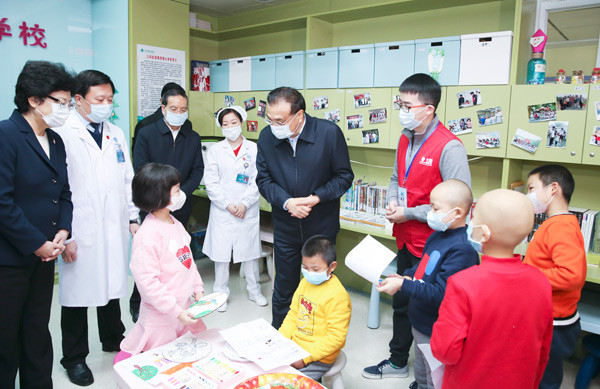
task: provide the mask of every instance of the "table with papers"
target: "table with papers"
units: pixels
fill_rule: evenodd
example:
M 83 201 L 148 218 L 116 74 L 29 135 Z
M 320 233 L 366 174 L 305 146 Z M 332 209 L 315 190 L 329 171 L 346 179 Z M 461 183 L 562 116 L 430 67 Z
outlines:
M 119 362 L 113 367 L 118 388 L 164 389 L 177 387 L 178 384 L 183 384 L 179 378 L 183 373 L 189 372 L 188 376 L 193 374 L 197 375 L 192 382 L 187 383 L 189 387 L 198 388 L 230 389 L 247 379 L 264 373 L 284 373 L 303 374 L 288 365 L 279 367 L 266 371 L 252 361 L 243 362 L 235 361 L 226 357 L 224 353 L 228 354 L 227 349 L 231 350 L 224 339 L 219 333 L 219 329 L 215 328 L 196 334 L 196 338 L 210 343 L 211 350 L 209 354 L 198 361 L 183 363 L 177 363 L 166 360 L 163 356 L 164 349 L 167 345 L 150 350 Z M 202 369 L 203 374 L 197 374 L 198 368 Z

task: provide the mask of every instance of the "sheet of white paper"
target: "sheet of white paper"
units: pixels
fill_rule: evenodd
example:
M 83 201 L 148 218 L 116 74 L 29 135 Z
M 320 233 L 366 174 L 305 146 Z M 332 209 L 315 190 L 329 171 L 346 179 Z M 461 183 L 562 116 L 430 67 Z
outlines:
M 286 338 L 268 323 L 263 318 L 252 321 L 240 324 L 225 330 L 220 331 L 221 336 L 226 340 L 239 355 L 250 360 L 258 365 L 262 369 L 266 371 L 279 367 L 288 365 L 311 355 L 291 340 Z
M 379 279 L 385 269 L 392 261 L 396 256 L 396 254 L 368 234 L 358 245 L 349 252 L 345 259 L 345 263 L 351 270 L 372 283 L 379 284 Z
M 444 372 L 444 365 L 438 360 L 433 356 L 430 344 L 419 344 L 418 346 L 423 354 L 429 366 L 431 371 L 433 384 L 435 389 L 441 389 L 442 385 L 443 378 Z

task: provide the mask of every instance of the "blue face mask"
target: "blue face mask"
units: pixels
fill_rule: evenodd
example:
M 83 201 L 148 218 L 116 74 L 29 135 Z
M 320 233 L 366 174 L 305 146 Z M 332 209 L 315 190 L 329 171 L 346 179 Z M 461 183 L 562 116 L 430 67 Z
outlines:
M 301 270 L 304 277 L 307 281 L 308 282 L 314 285 L 319 285 L 330 279 L 331 275 L 327 275 L 327 271 L 329 267 L 327 269 L 321 272 L 311 272 L 306 269 L 302 268 Z
M 471 223 L 472 224 L 469 224 L 466 231 L 468 242 L 470 243 L 474 250 L 475 250 L 479 253 L 483 254 L 482 247 L 482 242 L 478 242 L 474 240 L 473 240 L 472 236 L 474 227 L 481 227 L 482 229 L 483 225 L 475 225 L 475 226 Z
M 436 213 L 432 210 L 429 210 L 427 217 L 427 222 L 430 228 L 436 231 L 442 231 L 440 232 L 446 231 L 449 227 L 456 219 L 456 217 L 448 222 L 443 222 L 443 219 L 453 211 L 457 208 L 455 208 L 446 213 Z

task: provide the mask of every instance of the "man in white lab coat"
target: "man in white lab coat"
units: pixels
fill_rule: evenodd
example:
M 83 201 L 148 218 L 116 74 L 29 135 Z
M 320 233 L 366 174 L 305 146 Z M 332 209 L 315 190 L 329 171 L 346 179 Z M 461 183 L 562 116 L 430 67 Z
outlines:
M 67 153 L 68 175 L 72 187 L 73 213 L 72 239 L 67 242 L 67 247 L 59 264 L 59 299 L 62 306 L 61 321 L 63 357 L 60 363 L 66 368 L 70 381 L 77 385 L 86 386 L 94 382 L 92 373 L 84 360 L 89 353 L 88 342 L 87 307 L 97 307 L 99 333 L 103 351 L 110 352 L 118 351 L 125 329 L 120 317 L 119 299 L 128 295 L 127 268 L 129 253 L 129 233 L 134 234 L 139 227 L 138 219 L 139 211 L 131 201 L 131 184 L 133 172 L 125 137 L 122 130 L 108 121 L 111 116 L 114 85 L 108 76 L 96 70 L 86 70 L 77 75 L 78 87 L 75 97 L 76 107 L 63 127 L 55 129 L 63 139 Z

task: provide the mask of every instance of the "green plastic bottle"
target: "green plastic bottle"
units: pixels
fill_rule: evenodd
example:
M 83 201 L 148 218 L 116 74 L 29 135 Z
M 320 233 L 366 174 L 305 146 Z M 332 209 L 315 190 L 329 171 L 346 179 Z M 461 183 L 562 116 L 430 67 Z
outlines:
M 543 57 L 543 53 L 532 53 L 532 57 L 528 63 L 527 72 L 527 84 L 545 84 L 546 65 L 546 61 Z

